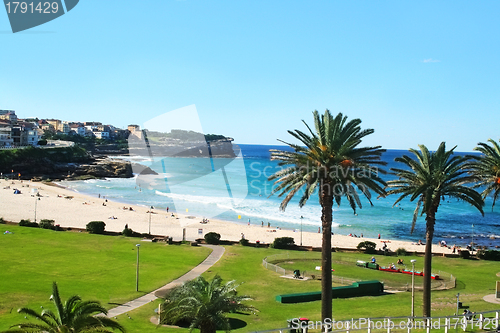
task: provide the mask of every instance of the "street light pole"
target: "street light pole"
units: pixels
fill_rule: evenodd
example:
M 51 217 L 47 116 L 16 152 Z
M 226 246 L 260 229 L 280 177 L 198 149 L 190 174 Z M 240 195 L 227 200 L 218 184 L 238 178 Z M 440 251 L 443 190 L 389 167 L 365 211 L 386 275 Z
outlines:
M 302 246 L 302 226 L 303 216 L 301 215 L 300 219 L 301 223 L 301 227 L 300 232 L 301 232 L 300 237 L 300 246 Z
M 151 234 L 151 217 L 152 209 L 155 207 L 151 206 L 150 205 L 149 216 L 149 229 L 148 233 Z
M 474 224 L 472 224 L 472 235 L 471 250 L 471 254 L 472 254 L 474 247 Z
M 416 260 L 414 258 L 412 261 L 411 259 L 412 267 L 412 295 L 411 312 L 411 316 L 413 319 L 414 315 L 414 295 L 415 277 L 415 264 Z
M 137 254 L 136 271 L 136 292 L 138 291 L 139 281 L 139 254 L 140 244 L 136 244 L 137 250 Z
M 36 218 L 37 208 L 37 201 L 41 200 L 40 199 L 40 198 L 35 197 L 35 205 L 34 220 L 35 224 L 37 220 Z

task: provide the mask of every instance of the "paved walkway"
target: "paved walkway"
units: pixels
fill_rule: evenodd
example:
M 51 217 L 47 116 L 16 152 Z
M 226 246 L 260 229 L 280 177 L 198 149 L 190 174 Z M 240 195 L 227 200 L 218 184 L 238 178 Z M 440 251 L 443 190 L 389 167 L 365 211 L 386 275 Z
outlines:
M 222 256 L 225 251 L 225 248 L 221 246 L 211 245 L 201 245 L 212 249 L 212 251 L 208 257 L 204 261 L 182 276 L 162 287 L 152 292 L 114 308 L 108 310 L 108 317 L 114 317 L 128 312 L 166 295 L 167 291 L 190 280 L 194 279 L 203 273 L 216 263 Z

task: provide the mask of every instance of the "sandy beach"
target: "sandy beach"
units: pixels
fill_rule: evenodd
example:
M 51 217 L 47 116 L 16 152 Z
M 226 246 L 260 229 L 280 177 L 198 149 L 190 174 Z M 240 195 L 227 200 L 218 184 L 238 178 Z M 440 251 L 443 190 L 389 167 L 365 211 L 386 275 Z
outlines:
M 148 207 L 118 203 L 103 197 L 85 195 L 68 189 L 38 182 L 2 180 L 0 182 L 0 216 L 9 221 L 18 222 L 22 219 L 35 220 L 35 200 L 36 202 L 36 217 L 37 223 L 42 219 L 52 219 L 62 227 L 84 228 L 89 221 L 105 221 L 107 231 L 121 232 L 126 225 L 137 232 L 148 233 L 151 217 L 151 234 L 156 235 L 170 236 L 175 240 L 181 240 L 183 227 L 186 227 L 186 240 L 194 240 L 211 231 L 221 234 L 222 239 L 238 241 L 242 234 L 251 242 L 271 243 L 276 237 L 293 237 L 296 244 L 300 244 L 301 233 L 293 230 L 281 230 L 260 225 L 249 225 L 211 219 L 205 224 L 201 224 L 202 217 L 185 215 L 169 212 L 153 209 L 150 215 Z M 424 252 L 424 246 L 408 242 L 389 239 L 376 239 L 353 237 L 334 234 L 332 238 L 332 246 L 342 248 L 355 248 L 359 242 L 366 240 L 374 241 L 378 248 L 384 246 L 382 242 L 386 240 L 389 250 L 394 251 L 399 248 L 404 248 L 408 251 Z M 302 232 L 302 242 L 304 246 L 321 247 L 321 233 Z M 436 244 L 432 247 L 434 253 L 452 253 L 451 248 L 441 247 Z M 14 194 L 14 189 L 20 190 L 21 194 Z M 34 188 L 39 195 L 35 195 Z

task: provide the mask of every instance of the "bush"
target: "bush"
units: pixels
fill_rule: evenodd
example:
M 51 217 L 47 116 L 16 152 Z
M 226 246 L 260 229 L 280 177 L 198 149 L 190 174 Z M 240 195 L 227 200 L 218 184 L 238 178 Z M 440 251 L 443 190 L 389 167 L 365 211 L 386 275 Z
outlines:
M 28 219 L 24 219 L 19 222 L 19 226 L 28 227 L 39 227 L 38 223 L 34 222 L 32 222 Z
M 133 237 L 135 233 L 132 229 L 126 228 L 122 231 L 122 235 L 126 236 L 127 237 Z
M 89 233 L 94 234 L 103 234 L 105 230 L 105 226 L 106 224 L 102 221 L 91 221 L 86 225 L 86 229 Z
M 54 229 L 54 220 L 46 219 L 42 219 L 39 224 L 39 227 L 45 229 Z
M 396 251 L 397 256 L 407 256 L 407 250 L 404 248 L 398 248 Z
M 249 242 L 249 240 L 244 238 L 240 239 L 239 243 L 243 246 L 248 246 Z
M 486 260 L 496 261 L 500 261 L 500 251 L 494 250 L 490 250 L 484 251 L 486 250 L 482 250 L 477 252 L 477 256 L 481 259 Z
M 6 224 L 6 222 L 1 216 L 0 219 L 0 224 Z
M 374 242 L 368 241 L 363 241 L 358 244 L 357 247 L 358 250 L 364 250 L 365 253 L 370 254 L 376 253 L 376 245 Z
M 281 249 L 288 249 L 293 248 L 295 247 L 294 238 L 290 237 L 281 237 L 279 238 L 275 238 L 272 244 L 271 245 L 272 248 Z
M 462 250 L 461 252 L 460 250 L 459 256 L 464 259 L 469 259 L 470 257 L 470 252 L 467 250 Z
M 212 244 L 216 245 L 219 244 L 221 236 L 221 235 L 215 232 L 210 232 L 206 234 L 205 234 L 204 238 L 206 243 L 208 244 Z

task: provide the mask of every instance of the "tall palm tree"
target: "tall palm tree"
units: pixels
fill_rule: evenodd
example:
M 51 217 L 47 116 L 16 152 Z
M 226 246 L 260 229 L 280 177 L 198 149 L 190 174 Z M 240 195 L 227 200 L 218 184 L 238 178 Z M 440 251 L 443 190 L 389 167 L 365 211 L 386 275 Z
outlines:
M 216 275 L 211 281 L 207 281 L 203 277 L 199 277 L 175 288 L 167 295 L 160 314 L 160 324 L 175 324 L 181 322 L 189 322 L 191 331 L 196 328 L 200 328 L 200 333 L 215 333 L 217 329 L 223 329 L 229 332 L 231 328 L 228 320 L 225 314 L 231 312 L 241 312 L 256 311 L 255 307 L 241 303 L 244 301 L 252 299 L 249 296 L 236 294 L 238 286 L 234 280 L 223 284 L 220 276 Z
M 294 152 L 275 150 L 271 150 L 271 159 L 280 161 L 279 166 L 289 166 L 273 175 L 268 180 L 274 180 L 276 186 L 270 195 L 279 192 L 279 198 L 287 193 L 280 206 L 280 210 L 285 210 L 288 204 L 295 194 L 302 190 L 299 206 L 304 206 L 312 194 L 318 189 L 319 201 L 322 208 L 322 282 L 322 322 L 332 319 L 331 232 L 331 227 L 333 216 L 333 201 L 340 205 L 342 197 L 346 198 L 354 212 L 362 206 L 356 187 L 366 197 L 372 205 L 370 189 L 380 195 L 385 196 L 384 187 L 385 183 L 379 176 L 379 172 L 385 173 L 375 166 L 387 164 L 379 159 L 384 151 L 380 146 L 358 148 L 365 136 L 374 133 L 373 129 L 362 130 L 360 127 L 361 119 L 347 121 L 347 117 L 340 113 L 334 118 L 327 109 L 324 114 L 320 116 L 317 110 L 313 112 L 315 132 L 303 121 L 308 130 L 308 134 L 298 130 L 288 131 L 293 137 L 299 140 L 301 145 L 289 143 L 279 140 L 292 148 Z
M 476 182 L 477 178 L 468 173 L 467 161 L 471 158 L 466 156 L 453 156 L 453 152 L 456 146 L 447 152 L 443 141 L 435 152 L 430 152 L 425 145 L 419 145 L 420 151 L 409 149 L 414 158 L 405 155 L 394 160 L 405 165 L 406 169 L 390 168 L 399 179 L 386 182 L 390 190 L 386 193 L 400 195 L 393 205 L 395 205 L 404 199 L 409 197 L 411 201 L 418 200 L 414 213 L 411 230 L 413 232 L 418 215 L 426 214 L 426 239 L 424 265 L 423 312 L 423 317 L 431 317 L 431 283 L 432 245 L 436 216 L 441 200 L 447 196 L 465 201 L 478 209 L 484 215 L 482 208 L 484 204 L 480 195 L 474 190 L 463 185 Z
M 493 196 L 492 211 L 500 194 L 500 145 L 492 139 L 489 139 L 491 146 L 485 143 L 478 143 L 478 147 L 475 147 L 474 150 L 481 152 L 483 156 L 471 156 L 472 160 L 470 166 L 472 170 L 472 174 L 476 176 L 479 180 L 477 184 L 473 187 L 484 187 L 482 194 L 483 200 L 493 192 Z
M 53 282 L 53 291 L 50 299 L 54 304 L 56 308 L 56 313 L 49 310 L 43 310 L 40 314 L 33 310 L 28 308 L 20 308 L 17 312 L 37 319 L 37 323 L 24 323 L 11 326 L 9 330 L 2 332 L 3 333 L 75 333 L 108 332 L 113 332 L 107 328 L 116 329 L 122 332 L 126 331 L 120 324 L 113 320 L 103 316 L 95 316 L 101 314 L 107 315 L 107 310 L 101 306 L 99 302 L 95 301 L 84 301 L 77 295 L 72 296 L 63 304 L 61 300 L 56 282 Z

